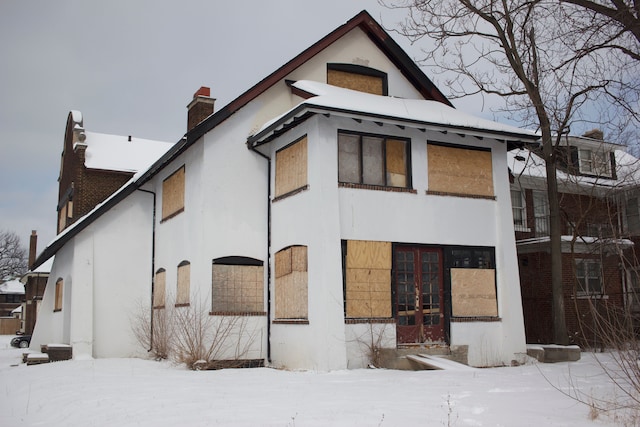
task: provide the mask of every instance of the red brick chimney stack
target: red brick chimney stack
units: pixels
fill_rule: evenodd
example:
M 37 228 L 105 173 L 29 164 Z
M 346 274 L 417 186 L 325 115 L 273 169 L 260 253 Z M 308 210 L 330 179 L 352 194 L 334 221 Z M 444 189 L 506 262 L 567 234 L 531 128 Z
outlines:
M 214 113 L 214 107 L 215 99 L 210 97 L 210 88 L 204 86 L 194 93 L 193 99 L 187 107 L 188 109 L 188 122 L 187 131 L 189 131 L 209 116 Z
M 30 238 L 29 250 L 28 261 L 28 268 L 31 269 L 31 268 L 35 262 L 36 258 L 37 244 L 37 234 L 36 230 L 32 230 L 32 232 Z

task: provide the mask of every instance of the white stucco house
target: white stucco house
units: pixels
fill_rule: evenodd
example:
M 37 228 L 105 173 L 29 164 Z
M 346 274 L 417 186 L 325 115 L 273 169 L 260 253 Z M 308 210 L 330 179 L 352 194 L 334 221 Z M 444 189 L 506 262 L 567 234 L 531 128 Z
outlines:
M 145 171 L 140 172 L 112 196 L 58 236 L 39 257 L 39 263 L 56 254 L 31 346 L 52 342 L 72 344 L 74 357 L 124 357 L 143 352 L 132 335 L 129 316 L 141 302 L 156 316 L 163 310 L 183 310 L 204 301 L 213 319 L 240 318 L 247 348 L 242 357 L 278 367 L 325 370 L 364 367 L 370 362 L 365 342 L 373 336 L 379 347 L 389 349 L 467 348 L 467 363 L 476 366 L 508 364 L 526 352 L 507 163 L 507 150 L 537 139 L 535 133 L 459 113 L 370 15 L 363 11 L 201 122 Z

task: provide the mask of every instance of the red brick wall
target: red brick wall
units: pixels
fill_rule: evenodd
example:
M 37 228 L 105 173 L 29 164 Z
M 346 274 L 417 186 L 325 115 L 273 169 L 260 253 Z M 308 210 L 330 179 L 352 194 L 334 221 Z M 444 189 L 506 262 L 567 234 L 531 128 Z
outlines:
M 565 318 L 569 335 L 571 342 L 584 346 L 591 346 L 598 345 L 598 335 L 593 327 L 592 310 L 603 310 L 610 306 L 622 307 L 624 303 L 621 272 L 619 266 L 619 258 L 615 255 L 607 255 L 602 258 L 602 264 L 605 294 L 605 298 L 598 298 L 576 297 L 576 286 L 574 269 L 574 256 L 569 253 L 563 255 L 562 263 L 565 310 Z M 526 254 L 519 254 L 520 275 L 526 338 L 528 343 L 553 343 L 552 318 L 551 269 L 551 256 L 546 251 Z M 600 254 L 576 254 L 575 258 L 600 258 Z

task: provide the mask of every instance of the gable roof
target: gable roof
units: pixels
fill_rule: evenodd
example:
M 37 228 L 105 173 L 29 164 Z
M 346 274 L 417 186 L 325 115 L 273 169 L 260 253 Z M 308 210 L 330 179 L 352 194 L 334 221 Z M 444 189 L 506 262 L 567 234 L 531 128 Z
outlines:
M 301 80 L 291 84 L 292 91 L 309 95 L 307 99 L 277 118 L 267 123 L 246 141 L 252 147 L 256 147 L 267 142 L 300 123 L 310 115 L 316 113 L 341 115 L 358 119 L 367 118 L 371 120 L 411 126 L 423 129 L 432 129 L 444 132 L 452 130 L 480 137 L 489 136 L 508 142 L 510 146 L 514 147 L 526 141 L 532 142 L 540 138 L 535 132 L 477 117 L 455 109 L 448 105 L 432 100 L 408 99 L 390 97 L 360 92 L 313 81 Z
M 141 170 L 126 184 L 110 197 L 57 236 L 38 257 L 34 264 L 34 269 L 51 257 L 69 240 L 85 228 L 94 220 L 139 188 L 208 132 L 212 130 L 261 94 L 283 79 L 289 74 L 351 31 L 357 28 L 361 29 L 369 38 L 389 59 L 424 97 L 451 106 L 449 101 L 404 51 L 374 19 L 369 13 L 364 10 L 337 28 L 252 87 L 189 131 L 162 156 L 145 171 Z
M 406 53 L 376 21 L 367 11 L 363 10 L 344 24 L 340 26 L 266 77 L 218 111 L 210 116 L 188 132 L 184 137 L 144 174 L 140 183 L 144 183 L 201 137 L 224 121 L 251 101 L 282 80 L 289 74 L 354 29 L 358 28 L 362 30 L 377 47 L 382 51 L 424 98 L 440 102 L 446 105 L 453 107 L 451 103 Z

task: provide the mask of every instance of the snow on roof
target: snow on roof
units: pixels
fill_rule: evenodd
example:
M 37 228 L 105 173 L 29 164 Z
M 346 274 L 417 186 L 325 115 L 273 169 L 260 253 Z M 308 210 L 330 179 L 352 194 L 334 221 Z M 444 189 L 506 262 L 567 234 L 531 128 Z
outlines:
M 173 143 L 162 142 L 131 137 L 131 142 L 127 136 L 112 135 L 93 132 L 86 132 L 86 139 L 84 142 L 87 146 L 85 157 L 85 167 L 92 169 L 109 170 L 134 173 L 147 168 L 173 146 Z
M 73 110 L 70 112 L 72 117 L 73 122 L 78 123 L 78 124 L 83 122 L 82 112 L 75 110 Z
M 10 280 L 0 284 L 0 294 L 25 294 L 24 286 L 19 280 Z
M 328 107 L 336 109 L 360 112 L 365 114 L 382 116 L 451 127 L 456 127 L 513 134 L 532 137 L 538 136 L 536 132 L 496 122 L 471 115 L 437 101 L 420 99 L 407 99 L 376 95 L 338 87 L 313 81 L 301 80 L 294 83 L 294 87 L 315 96 L 300 103 L 315 106 Z M 269 126 L 267 123 L 261 130 Z
M 627 187 L 640 185 L 640 160 L 623 150 L 615 150 L 616 175 L 614 179 L 586 176 L 571 175 L 561 170 L 557 170 L 557 177 L 559 182 L 573 182 L 580 185 L 586 185 L 590 186 L 595 185 L 606 188 L 617 187 Z M 508 165 L 513 175 L 517 177 L 521 176 L 546 179 L 546 171 L 545 162 L 541 157 L 529 150 L 524 148 L 520 148 L 511 151 L 507 153 Z
M 22 313 L 22 305 L 21 305 L 17 307 L 10 312 L 13 314 L 17 314 Z

